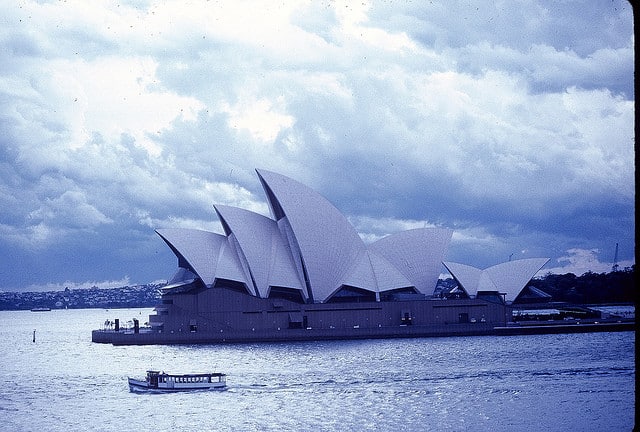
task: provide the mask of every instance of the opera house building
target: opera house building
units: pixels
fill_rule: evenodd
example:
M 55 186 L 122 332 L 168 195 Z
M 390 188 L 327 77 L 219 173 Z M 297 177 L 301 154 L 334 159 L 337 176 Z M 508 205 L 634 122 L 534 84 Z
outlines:
M 546 258 L 510 261 L 482 270 L 466 265 L 444 261 L 453 230 L 438 228 L 421 228 L 395 233 L 369 244 L 365 243 L 344 215 L 321 195 L 295 180 L 273 172 L 257 170 L 270 210 L 271 217 L 229 206 L 215 206 L 223 234 L 193 229 L 175 228 L 157 229 L 158 234 L 177 256 L 177 271 L 162 290 L 161 301 L 144 328 L 136 327 L 134 332 L 94 331 L 93 341 L 120 344 L 191 343 L 332 339 L 470 334 L 490 334 L 494 328 L 507 326 L 510 316 L 509 305 L 546 262 Z M 433 295 L 444 265 L 455 279 L 459 295 L 449 297 Z

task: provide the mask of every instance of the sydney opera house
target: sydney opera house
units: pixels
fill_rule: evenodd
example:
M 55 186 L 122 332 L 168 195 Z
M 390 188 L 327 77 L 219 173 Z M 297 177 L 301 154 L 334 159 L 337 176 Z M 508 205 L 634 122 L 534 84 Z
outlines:
M 452 235 L 452 230 L 440 228 L 421 228 L 395 233 L 369 244 L 364 242 L 344 215 L 321 195 L 291 178 L 264 170 L 256 170 L 270 209 L 271 217 L 229 206 L 215 206 L 223 234 L 193 229 L 175 228 L 157 229 L 158 234 L 177 256 L 177 271 L 162 290 L 162 304 L 157 306 L 145 329 L 136 328 L 135 333 L 93 331 L 93 341 L 128 344 L 175 343 L 210 343 L 228 341 L 262 341 L 427 336 L 431 335 L 489 334 L 494 328 L 508 324 L 510 314 L 509 305 L 546 262 L 546 258 L 510 261 L 482 270 L 466 265 L 444 261 Z M 454 298 L 433 295 L 444 264 L 457 283 L 458 295 Z

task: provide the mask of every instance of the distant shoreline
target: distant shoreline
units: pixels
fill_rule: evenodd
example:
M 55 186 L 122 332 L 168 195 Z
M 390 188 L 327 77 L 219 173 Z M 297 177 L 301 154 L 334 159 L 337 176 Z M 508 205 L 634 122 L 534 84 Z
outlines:
M 85 289 L 68 289 L 61 291 L 31 292 L 0 292 L 0 310 L 29 310 L 47 308 L 52 310 L 59 309 L 82 309 L 105 308 L 111 309 L 122 308 L 134 308 L 155 307 L 160 301 L 159 289 L 165 285 L 156 283 L 115 288 L 103 289 L 96 287 Z

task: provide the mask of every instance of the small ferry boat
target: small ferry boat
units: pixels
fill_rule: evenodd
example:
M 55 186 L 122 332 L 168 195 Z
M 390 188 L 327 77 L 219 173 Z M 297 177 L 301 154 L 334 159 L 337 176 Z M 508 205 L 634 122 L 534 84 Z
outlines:
M 204 390 L 223 389 L 226 387 L 226 374 L 220 373 L 175 374 L 170 374 L 163 372 L 148 370 L 145 379 L 137 379 L 128 377 L 129 388 L 131 392 L 152 393 L 174 392 Z

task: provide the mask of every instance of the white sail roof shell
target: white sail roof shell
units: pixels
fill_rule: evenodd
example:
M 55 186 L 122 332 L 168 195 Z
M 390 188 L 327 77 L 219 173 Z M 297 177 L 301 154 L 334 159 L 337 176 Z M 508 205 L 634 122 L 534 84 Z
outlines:
M 520 292 L 533 277 L 549 260 L 549 258 L 530 258 L 511 261 L 495 265 L 484 270 L 484 273 L 488 275 L 500 292 L 506 293 L 506 300 L 513 301 Z
M 369 245 L 369 249 L 384 258 L 406 277 L 419 292 L 427 295 L 432 294 L 436 286 L 442 267 L 442 263 L 452 236 L 452 230 L 441 228 L 421 228 L 401 232 L 387 236 Z
M 448 262 L 443 263 L 462 287 L 469 294 L 476 295 L 478 291 L 496 291 L 506 294 L 505 299 L 512 302 L 520 292 L 533 277 L 549 260 L 549 258 L 531 258 L 505 262 L 487 268 L 483 270 L 463 264 Z
M 461 289 L 465 291 L 469 295 L 475 295 L 477 292 L 482 274 L 482 270 L 478 268 L 469 265 L 451 262 L 443 262 L 443 264 L 453 277 L 458 283 Z
M 222 246 L 218 257 L 217 268 L 215 274 L 215 279 L 229 280 L 243 283 L 252 295 L 257 295 L 254 287 L 247 275 L 240 258 L 229 242 L 230 237 L 227 237 L 227 241 Z
M 365 249 L 364 243 L 346 217 L 321 195 L 304 185 L 282 175 L 263 170 L 257 171 L 267 195 L 272 214 L 276 221 L 285 218 L 292 230 L 286 237 L 293 252 L 294 260 L 299 260 L 298 265 L 300 279 L 306 281 L 315 302 L 324 302 L 343 284 L 344 278 Z
M 200 278 L 207 286 L 211 286 L 214 282 L 216 275 L 218 260 L 221 248 L 227 241 L 226 237 L 222 235 L 200 230 L 179 228 L 174 228 L 170 229 L 157 229 L 156 231 L 177 255 L 181 256 L 188 264 L 193 272 L 197 274 Z
M 174 251 L 178 256 L 183 258 L 190 268 L 203 282 L 208 287 L 212 287 L 217 279 L 226 279 L 243 283 L 252 291 L 243 273 L 241 264 L 238 258 L 231 248 L 227 237 L 219 234 L 195 229 L 173 228 L 175 229 L 157 229 L 156 231 Z
M 354 266 L 343 280 L 343 284 L 374 292 L 380 292 L 409 287 L 414 286 L 403 274 L 384 258 L 369 250 L 365 250 L 356 262 Z
M 304 290 L 295 270 L 291 255 L 282 239 L 276 221 L 259 214 L 240 208 L 218 205 L 215 208 L 225 228 L 229 237 L 233 236 L 239 248 L 236 252 L 242 261 L 246 261 L 246 265 L 242 266 L 249 281 L 254 284 L 258 295 L 264 298 L 268 297 L 270 286 L 276 286 Z M 306 297 L 306 290 L 303 295 Z

